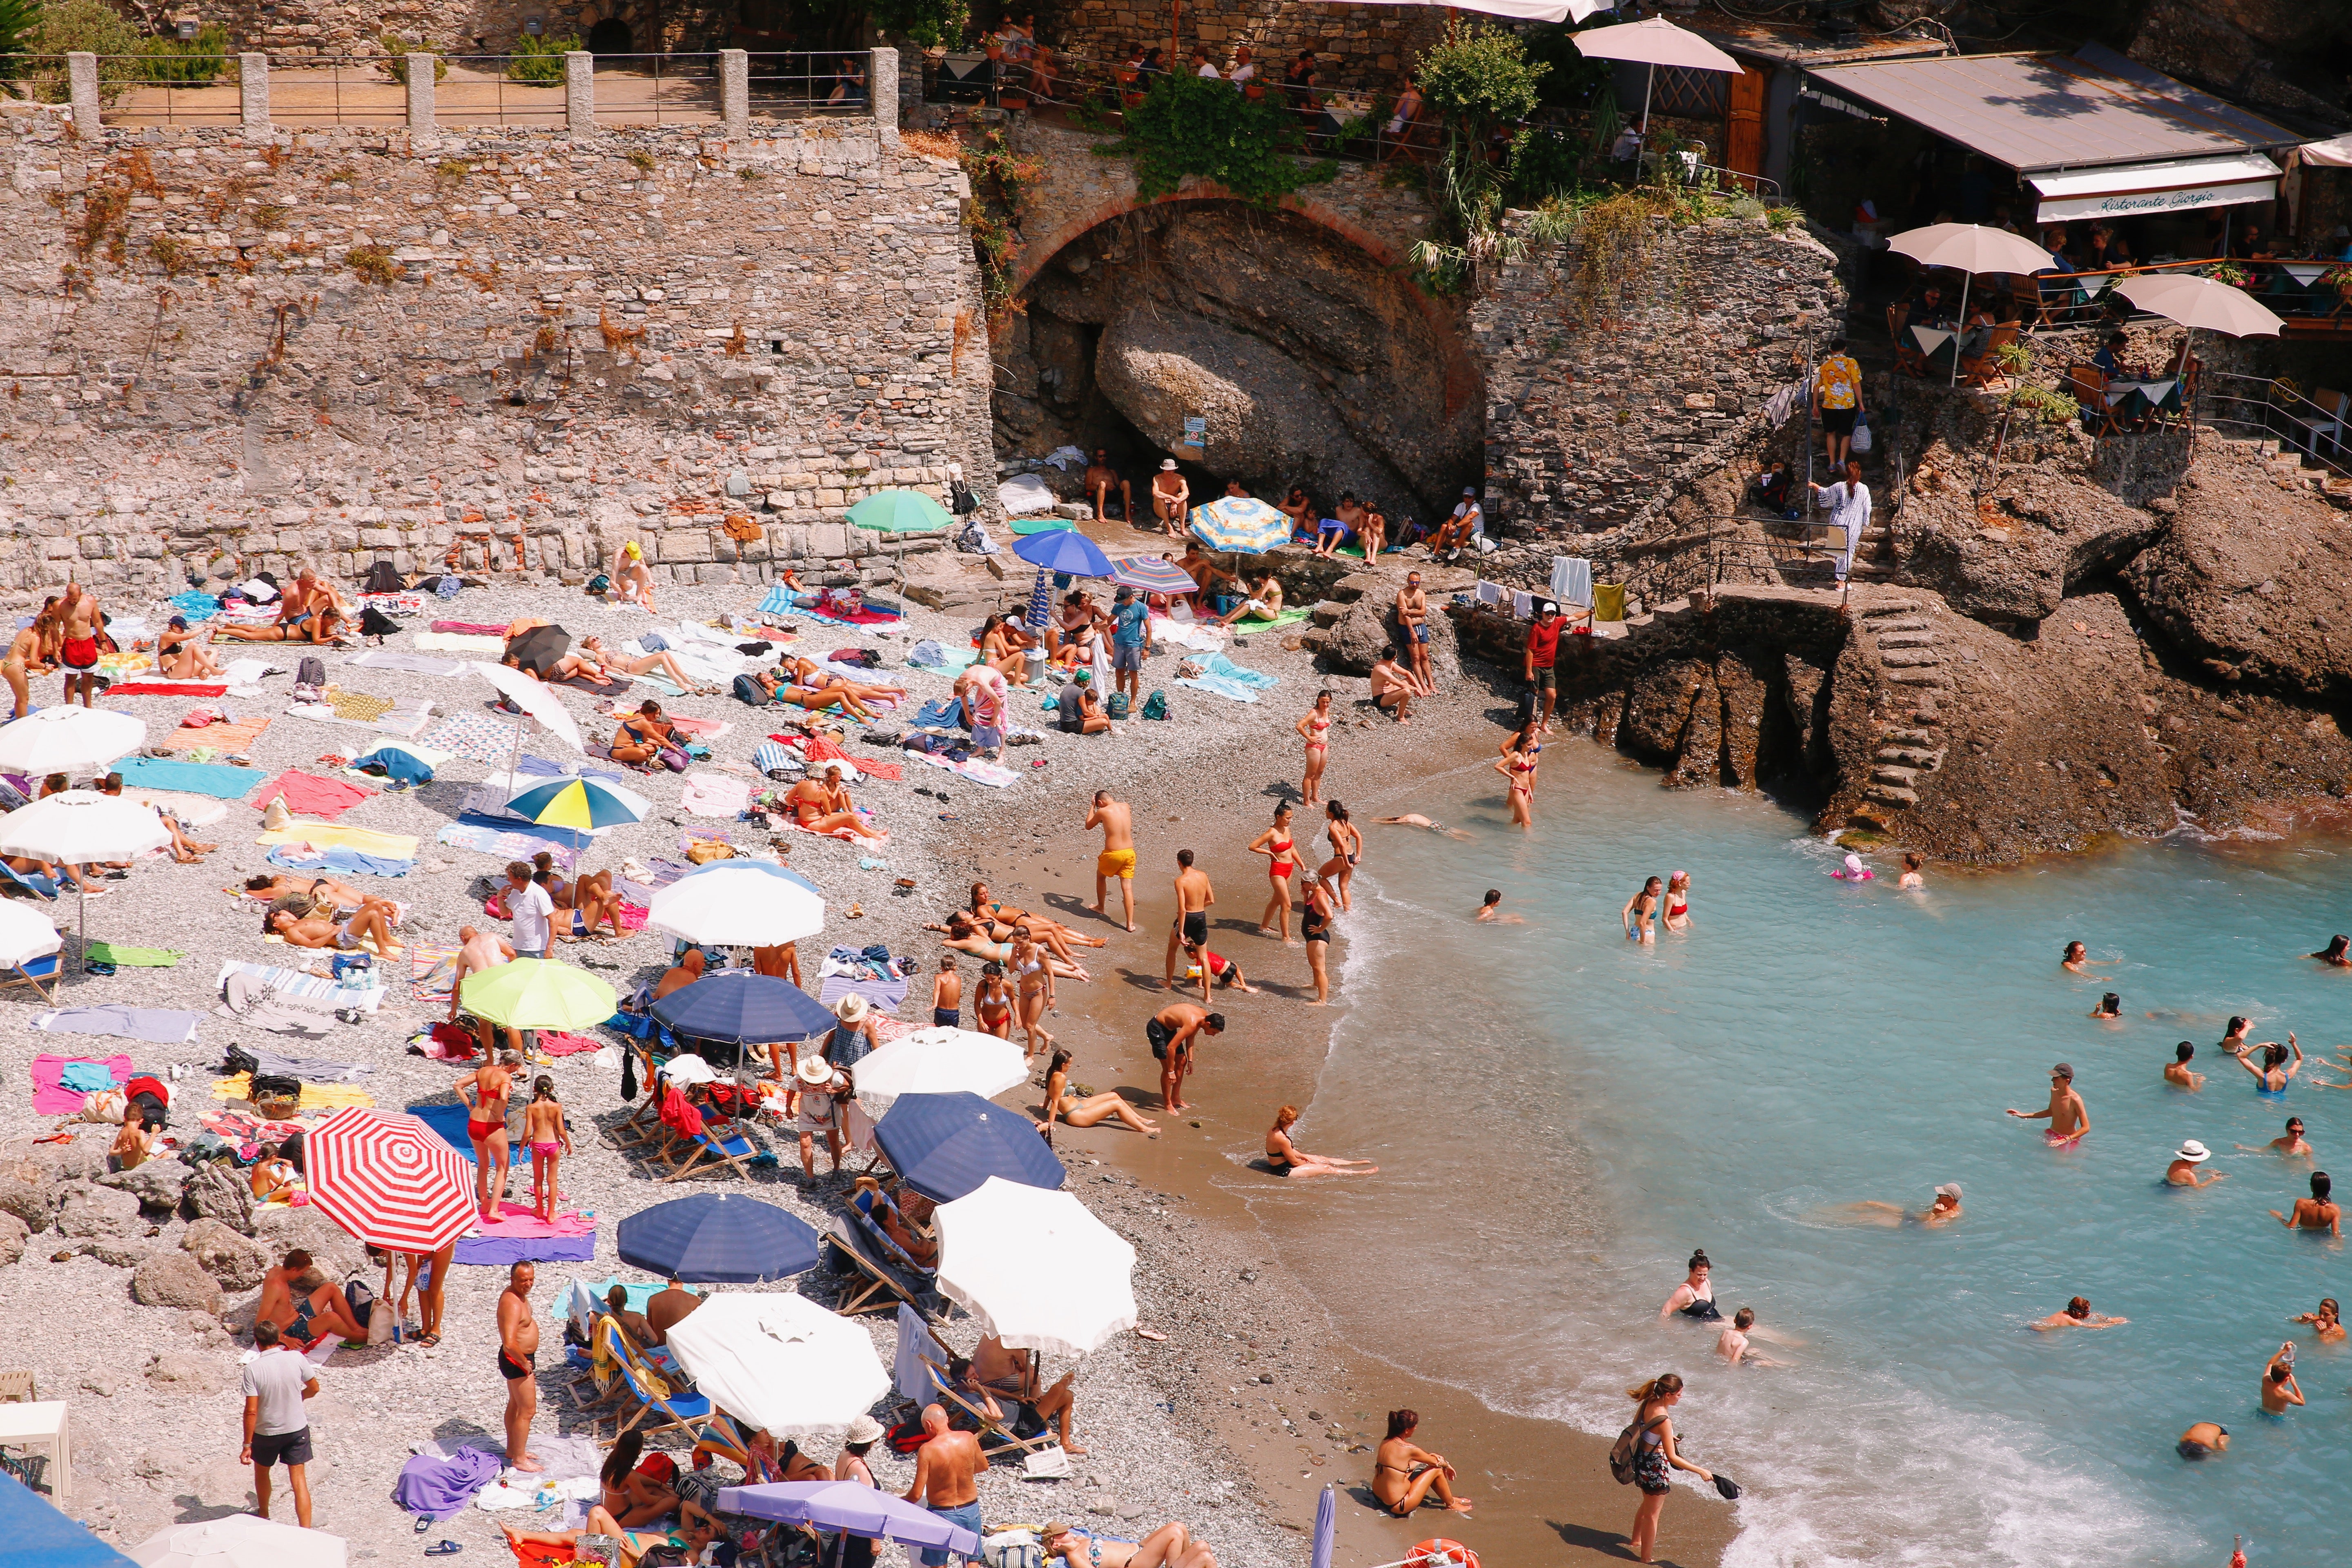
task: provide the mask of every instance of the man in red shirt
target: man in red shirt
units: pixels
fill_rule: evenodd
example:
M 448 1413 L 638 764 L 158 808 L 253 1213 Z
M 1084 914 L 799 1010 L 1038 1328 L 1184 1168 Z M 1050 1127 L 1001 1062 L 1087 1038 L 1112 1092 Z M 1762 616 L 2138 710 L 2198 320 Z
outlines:
M 1542 600 L 1528 629 L 1523 655 L 1523 676 L 1538 700 L 1537 717 L 1540 731 L 1547 732 L 1557 698 L 1556 660 L 1560 635 L 1565 623 L 1556 602 Z

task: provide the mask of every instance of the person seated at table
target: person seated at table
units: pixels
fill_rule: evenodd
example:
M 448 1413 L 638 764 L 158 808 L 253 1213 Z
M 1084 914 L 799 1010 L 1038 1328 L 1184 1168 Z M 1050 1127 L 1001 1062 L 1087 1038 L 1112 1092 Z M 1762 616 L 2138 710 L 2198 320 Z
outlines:
M 1909 325 L 1939 330 L 1948 329 L 1952 323 L 1951 310 L 1939 288 L 1930 284 L 1922 289 L 1907 320 Z
M 887 836 L 866 826 L 856 812 L 842 777 L 843 766 L 836 762 L 826 766 L 822 783 L 813 777 L 804 777 L 787 793 L 783 804 L 801 828 L 825 836 L 845 829 L 863 838 L 880 839 Z
M 197 640 L 184 616 L 174 616 L 158 638 L 156 647 L 160 671 L 168 679 L 179 681 L 209 680 L 224 673 L 205 645 Z
M 394 907 L 386 902 L 373 900 L 340 924 L 322 916 L 299 917 L 290 910 L 281 910 L 269 918 L 268 934 L 280 935 L 289 945 L 308 949 L 331 949 L 341 952 L 358 952 L 370 941 L 380 953 L 398 950 Z
M 1220 618 L 1221 624 L 1229 625 L 1245 616 L 1270 622 L 1283 614 L 1284 597 L 1279 577 L 1270 569 L 1253 595 L 1233 610 Z
M 1963 361 L 1979 357 L 1985 351 L 1998 324 L 1990 309 L 1980 301 L 1972 301 L 1959 332 L 1958 352 Z
M 2064 226 L 2054 226 L 2044 231 L 2043 243 L 2050 255 L 2052 268 L 2062 273 L 2073 273 L 2079 270 L 2074 261 L 2071 240 Z
M 675 732 L 664 718 L 660 703 L 649 700 L 642 704 L 636 714 L 620 722 L 609 749 L 612 760 L 632 765 L 646 766 L 653 764 L 664 749 L 678 746 Z
M 2011 207 L 2007 204 L 1996 204 L 1991 209 L 1991 215 L 1987 226 L 2012 234 L 2020 234 L 2021 230 L 2014 218 Z
M 978 1341 L 970 1365 L 973 1382 L 982 1388 L 1028 1405 L 1040 1419 L 1055 1424 L 1061 1447 L 1069 1454 L 1082 1458 L 1087 1450 L 1072 1444 L 1069 1427 L 1074 1406 L 1074 1371 L 1066 1373 L 1052 1386 L 1040 1388 L 1040 1373 L 1032 1351 L 1009 1349 L 997 1335 L 984 1335 Z
M 1381 150 L 1380 156 L 1382 161 L 1402 149 L 1417 123 L 1423 103 L 1423 96 L 1412 75 L 1408 73 L 1401 86 L 1385 133 L 1388 145 Z
M 2127 339 L 2123 331 L 2118 331 L 2110 334 L 2093 360 L 2093 363 L 2111 380 L 2124 378 L 2127 374 L 2121 356 L 2127 345 Z

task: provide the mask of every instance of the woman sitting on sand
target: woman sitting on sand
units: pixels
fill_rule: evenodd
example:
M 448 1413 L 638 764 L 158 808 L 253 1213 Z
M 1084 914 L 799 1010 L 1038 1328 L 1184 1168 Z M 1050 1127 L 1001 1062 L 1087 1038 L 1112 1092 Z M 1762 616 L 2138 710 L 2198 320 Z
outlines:
M 291 910 L 282 910 L 270 917 L 267 934 L 281 935 L 289 945 L 308 949 L 332 949 L 342 952 L 359 951 L 371 941 L 379 953 L 387 953 L 399 950 L 392 905 L 371 901 L 340 924 L 321 916 L 299 917 Z
M 613 761 L 641 767 L 652 765 L 664 749 L 677 747 L 677 740 L 658 702 L 649 700 L 641 705 L 637 714 L 621 721 L 609 749 Z
M 1451 1485 L 1456 1472 L 1441 1455 L 1420 1448 L 1412 1440 L 1420 1420 L 1416 1411 L 1403 1409 L 1388 1412 L 1388 1435 L 1377 1449 L 1371 1489 L 1377 1500 L 1395 1517 L 1407 1519 L 1433 1494 L 1446 1510 L 1465 1514 L 1471 1511 L 1471 1500 L 1455 1495 Z
M 814 834 L 828 835 L 847 830 L 865 839 L 883 839 L 887 835 L 868 827 L 856 811 L 842 778 L 842 764 L 833 763 L 826 766 L 823 782 L 804 777 L 788 792 L 782 803 L 799 826 Z
M 999 941 L 1009 941 L 1016 924 L 1028 925 L 1033 935 L 1053 950 L 1066 963 L 1076 964 L 1078 961 L 1069 950 L 1072 944 L 1098 948 L 1108 945 L 1107 939 L 1086 935 L 1053 919 L 991 899 L 987 883 L 976 882 L 971 885 L 968 911 L 974 924 Z
M 1301 1114 L 1296 1107 L 1286 1104 L 1279 1108 L 1275 1121 L 1265 1141 L 1265 1151 L 1269 1164 L 1276 1173 L 1294 1178 L 1333 1175 L 1366 1175 L 1378 1173 L 1378 1167 L 1366 1162 L 1308 1153 L 1297 1148 L 1289 1135 L 1289 1129 L 1298 1121 Z
M 1079 1101 L 1067 1089 L 1068 1067 L 1073 1054 L 1067 1048 L 1057 1048 L 1052 1056 L 1040 1110 L 1044 1123 L 1049 1129 L 1059 1118 L 1074 1128 L 1087 1128 L 1110 1119 L 1151 1137 L 1157 1137 L 1157 1124 L 1139 1116 L 1116 1091 L 1102 1091 Z
M 980 663 L 994 669 L 1008 680 L 1017 684 L 1026 684 L 1026 650 L 1038 645 L 1037 639 L 1029 636 L 1014 622 L 1001 613 L 992 613 L 983 625 L 980 646 Z
M 183 681 L 205 680 L 220 676 L 224 673 L 205 645 L 197 640 L 184 616 L 174 616 L 158 638 L 156 649 L 160 672 L 170 679 Z
M 552 854 L 542 850 L 532 857 L 534 869 L 550 873 L 545 888 L 557 912 L 569 911 L 569 918 L 559 918 L 553 922 L 556 936 L 572 938 L 596 936 L 599 924 L 608 924 L 614 938 L 626 936 L 620 921 L 621 898 L 613 890 L 610 868 L 602 869 L 569 882 L 555 871 Z

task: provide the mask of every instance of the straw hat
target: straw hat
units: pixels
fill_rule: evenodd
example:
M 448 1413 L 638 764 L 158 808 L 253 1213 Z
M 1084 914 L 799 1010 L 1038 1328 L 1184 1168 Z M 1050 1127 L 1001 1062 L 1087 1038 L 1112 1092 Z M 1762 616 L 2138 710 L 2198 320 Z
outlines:
M 821 1088 L 830 1083 L 834 1076 L 833 1065 L 821 1057 L 812 1056 L 799 1060 L 794 1069 L 794 1075 L 804 1085 Z
M 863 1020 L 871 1006 L 868 998 L 853 991 L 838 998 L 831 1009 L 836 1017 L 845 1023 L 855 1024 Z
M 1172 458 L 1165 458 L 1160 465 L 1161 471 L 1175 471 L 1178 468 L 1177 462 Z
M 880 1439 L 885 1432 L 882 1425 L 871 1415 L 861 1414 L 851 1422 L 845 1435 L 845 1442 L 853 1445 L 872 1443 Z
M 2198 1140 L 2186 1140 L 2175 1154 L 2177 1159 L 2192 1163 L 2200 1163 L 2210 1158 L 2210 1151 Z

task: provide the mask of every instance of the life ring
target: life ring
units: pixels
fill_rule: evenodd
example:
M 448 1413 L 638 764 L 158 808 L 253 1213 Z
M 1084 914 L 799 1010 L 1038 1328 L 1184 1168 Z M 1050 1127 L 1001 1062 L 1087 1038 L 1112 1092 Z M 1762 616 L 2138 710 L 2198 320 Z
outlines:
M 1447 1538 L 1432 1538 L 1416 1543 L 1412 1549 L 1403 1568 L 1479 1568 L 1479 1559 L 1475 1553 L 1461 1542 Z

